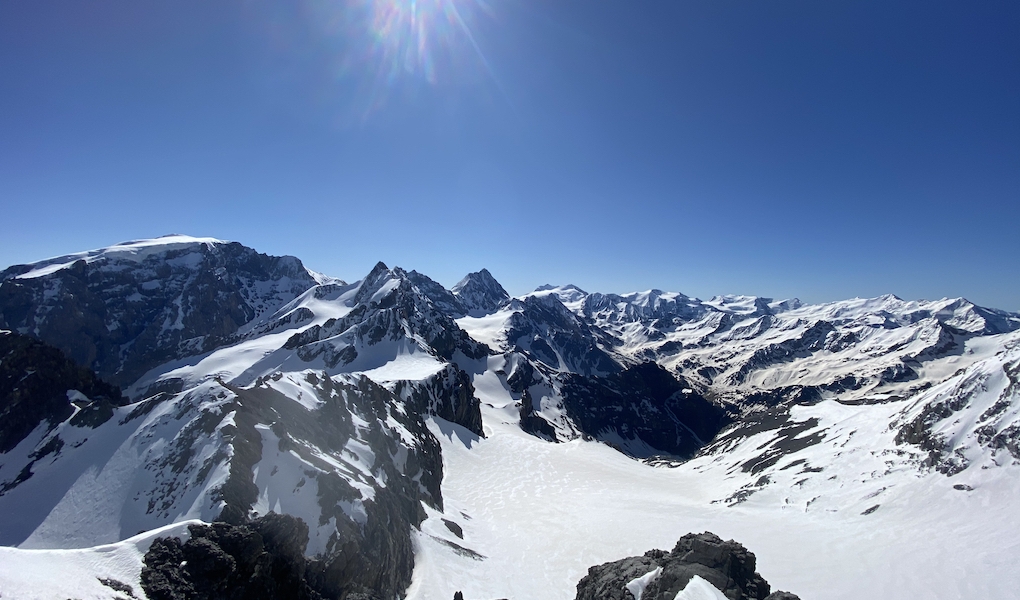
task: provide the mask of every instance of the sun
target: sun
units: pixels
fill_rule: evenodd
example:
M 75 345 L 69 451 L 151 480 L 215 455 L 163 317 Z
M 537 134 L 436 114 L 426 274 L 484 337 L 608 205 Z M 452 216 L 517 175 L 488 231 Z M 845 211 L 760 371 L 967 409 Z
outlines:
M 447 85 L 476 85 L 487 79 L 505 96 L 505 92 L 482 48 L 478 33 L 483 22 L 496 20 L 496 11 L 484 0 L 305 0 L 311 25 L 334 66 L 331 70 L 335 81 L 341 85 L 361 119 L 367 118 L 392 101 L 417 97 L 423 86 L 441 92 L 451 88 Z
M 487 9 L 486 5 L 478 0 L 367 0 L 370 8 L 369 28 L 373 45 L 372 52 L 389 80 L 408 75 L 420 76 L 431 83 L 438 83 L 439 69 L 444 65 L 455 64 L 467 54 L 477 56 L 487 67 L 487 62 L 479 47 L 469 24 L 479 12 Z

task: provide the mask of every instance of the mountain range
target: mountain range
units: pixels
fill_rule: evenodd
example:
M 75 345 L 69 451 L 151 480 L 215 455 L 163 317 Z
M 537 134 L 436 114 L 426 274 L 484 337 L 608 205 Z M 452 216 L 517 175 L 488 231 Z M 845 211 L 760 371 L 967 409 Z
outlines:
M 589 566 L 669 544 L 699 527 L 739 538 L 757 553 L 762 574 L 806 598 L 1011 597 L 1020 579 L 1010 566 L 1020 555 L 1012 532 L 1020 521 L 1020 315 L 954 299 L 912 302 L 892 296 L 815 304 L 748 296 L 719 296 L 704 300 L 657 290 L 617 295 L 546 285 L 512 298 L 486 269 L 468 275 L 449 290 L 423 274 L 380 263 L 354 283 L 310 271 L 297 258 L 267 256 L 237 243 L 175 235 L 9 267 L 0 273 L 0 589 L 4 597 L 172 597 L 172 581 L 200 576 L 176 567 L 184 551 L 241 566 L 228 541 L 240 537 L 289 551 L 308 593 L 339 598 L 503 598 L 570 598 Z M 146 556 L 154 547 L 176 571 L 154 571 Z M 46 576 L 54 567 L 77 575 L 58 579 Z M 757 597 L 734 587 L 716 592 Z M 177 536 L 183 546 L 153 544 Z

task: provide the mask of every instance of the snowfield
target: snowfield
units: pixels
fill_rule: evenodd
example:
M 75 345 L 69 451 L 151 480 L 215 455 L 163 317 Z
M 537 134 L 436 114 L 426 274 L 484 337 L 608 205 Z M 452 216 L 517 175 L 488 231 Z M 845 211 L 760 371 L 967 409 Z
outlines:
M 700 459 L 677 468 L 655 467 L 639 463 L 602 444 L 580 441 L 551 444 L 523 433 L 497 404 L 485 406 L 486 439 L 436 426 L 443 444 L 445 516 L 463 527 L 463 541 L 446 532 L 445 538 L 482 556 L 467 555 L 423 532 L 419 537 L 420 550 L 408 599 L 451 598 L 458 589 L 468 598 L 570 599 L 588 567 L 659 548 L 668 550 L 687 532 L 713 531 L 724 539 L 736 539 L 757 555 L 759 571 L 775 589 L 790 590 L 805 599 L 1012 599 L 1020 587 L 1020 572 L 1014 565 L 1020 554 L 1020 468 L 976 469 L 951 478 L 935 473 L 921 476 L 905 471 L 882 482 L 889 489 L 871 502 L 881 507 L 863 516 L 859 501 L 816 509 L 792 502 L 789 488 L 769 489 L 736 506 L 719 502 L 749 478 L 710 467 L 710 460 Z M 837 492 L 845 476 L 846 495 L 858 499 L 868 495 L 874 483 L 857 479 L 855 469 L 838 464 L 822 474 L 835 477 L 830 487 Z M 972 492 L 953 489 L 961 481 L 974 488 Z
M 444 598 L 461 589 L 467 598 L 544 598 L 569 600 L 588 567 L 659 548 L 669 550 L 684 533 L 707 531 L 739 541 L 758 556 L 758 570 L 774 588 L 791 591 L 806 599 L 1010 599 L 1020 587 L 1020 571 L 1014 568 L 1020 548 L 1020 467 L 987 449 L 970 443 L 958 424 L 977 421 L 1009 387 L 1007 382 L 985 382 L 981 393 L 974 394 L 950 434 L 971 459 L 970 467 L 953 476 L 917 469 L 924 453 L 894 444 L 891 423 L 910 417 L 986 371 L 990 379 L 1001 372 L 1001 364 L 1020 359 L 1020 350 L 1015 349 L 979 365 L 912 401 L 850 406 L 832 400 L 794 408 L 792 421 L 814 425 L 794 437 L 804 439 L 823 431 L 823 441 L 784 456 L 767 470 L 745 472 L 740 466 L 759 457 L 763 448 L 782 439 L 775 431 L 767 431 L 678 466 L 653 466 L 630 459 L 606 445 L 578 440 L 553 445 L 521 431 L 510 392 L 492 384 L 490 375 L 475 389 L 483 403 L 485 439 L 433 420 L 434 431 L 443 443 L 445 517 L 463 527 L 463 540 L 445 533 L 444 539 L 475 552 L 470 555 L 423 533 L 410 599 Z M 441 531 L 443 527 L 425 522 L 424 532 Z M 762 485 L 762 473 L 773 480 Z

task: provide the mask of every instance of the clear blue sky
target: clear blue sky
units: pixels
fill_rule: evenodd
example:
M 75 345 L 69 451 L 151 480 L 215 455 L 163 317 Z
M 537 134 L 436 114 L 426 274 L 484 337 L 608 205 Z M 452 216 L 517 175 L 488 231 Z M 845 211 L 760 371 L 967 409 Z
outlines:
M 1020 2 L 1002 1 L 485 0 L 105 1 L 0 1 L 0 266 L 172 232 L 240 241 L 263 252 L 296 255 L 312 268 L 354 281 L 379 260 L 423 272 L 449 286 L 470 270 L 486 267 L 514 294 L 548 282 L 619 292 L 657 287 L 705 297 L 718 293 L 744 293 L 818 301 L 893 293 L 908 298 L 967 297 L 982 304 L 1020 311 Z

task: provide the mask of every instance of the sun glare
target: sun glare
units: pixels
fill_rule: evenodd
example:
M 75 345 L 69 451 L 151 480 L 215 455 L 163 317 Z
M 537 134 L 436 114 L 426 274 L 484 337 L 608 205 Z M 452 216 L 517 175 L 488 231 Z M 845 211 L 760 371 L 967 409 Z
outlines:
M 452 42 L 451 34 L 456 31 L 457 21 L 453 15 L 454 9 L 452 0 L 374 0 L 371 29 L 378 53 L 389 68 L 388 76 L 392 79 L 402 73 L 420 73 L 431 82 L 435 82 L 435 60 L 434 53 L 440 51 L 439 45 L 444 45 L 448 48 Z
M 413 73 L 423 76 L 431 83 L 437 82 L 437 62 L 443 61 L 456 62 L 460 53 L 473 53 L 487 65 L 469 24 L 477 11 L 487 6 L 478 0 L 368 0 L 372 9 L 371 30 L 379 57 L 383 59 L 392 77 L 396 77 L 400 73 Z
M 383 104 L 399 85 L 423 81 L 430 85 L 437 85 L 456 79 L 475 76 L 490 77 L 499 85 L 494 73 L 479 44 L 473 26 L 480 17 L 493 15 L 491 9 L 483 0 L 348 0 L 344 2 L 320 2 L 318 14 L 332 34 L 342 39 L 345 50 L 343 73 L 347 77 L 354 76 L 361 80 L 369 97 L 367 110 L 369 114 Z

